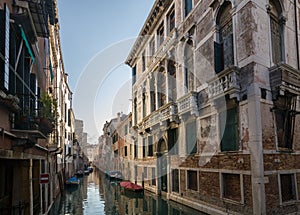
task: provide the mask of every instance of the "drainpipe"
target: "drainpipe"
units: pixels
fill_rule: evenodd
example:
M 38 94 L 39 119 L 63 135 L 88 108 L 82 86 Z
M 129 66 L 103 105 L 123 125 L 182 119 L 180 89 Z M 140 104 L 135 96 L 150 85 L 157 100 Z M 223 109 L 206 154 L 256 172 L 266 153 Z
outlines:
M 32 183 L 33 183 L 32 173 L 32 169 L 33 163 L 32 159 L 30 159 L 29 170 L 29 184 L 30 188 L 29 186 L 30 203 L 30 215 L 33 215 L 33 187 Z
M 298 32 L 298 28 L 297 13 L 297 4 L 296 0 L 294 0 L 294 8 L 295 24 L 295 28 L 296 44 L 296 49 L 297 63 L 297 67 L 298 71 L 300 69 L 299 56 L 299 45 Z

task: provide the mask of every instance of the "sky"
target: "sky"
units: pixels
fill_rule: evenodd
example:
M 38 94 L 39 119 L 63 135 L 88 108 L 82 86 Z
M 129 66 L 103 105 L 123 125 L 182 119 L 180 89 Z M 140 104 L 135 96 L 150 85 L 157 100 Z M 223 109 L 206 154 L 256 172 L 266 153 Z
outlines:
M 146 19 L 155 1 L 156 0 L 113 0 L 109 1 L 97 0 L 87 0 L 83 1 L 73 0 L 58 0 L 61 45 L 65 70 L 69 77 L 68 82 L 73 94 L 73 108 L 75 113 L 75 117 L 84 121 L 84 129 L 88 134 L 88 142 L 91 144 L 96 144 L 98 138 L 102 133 L 103 124 L 112 118 L 117 116 L 117 112 L 122 112 L 125 114 L 131 113 L 131 69 L 124 63 L 128 54 Z

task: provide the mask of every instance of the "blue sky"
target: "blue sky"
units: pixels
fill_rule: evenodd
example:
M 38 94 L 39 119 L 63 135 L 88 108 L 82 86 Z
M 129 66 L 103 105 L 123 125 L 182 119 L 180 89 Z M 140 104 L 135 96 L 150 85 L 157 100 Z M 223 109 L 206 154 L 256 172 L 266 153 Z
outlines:
M 97 143 L 97 139 L 102 130 L 103 123 L 116 115 L 117 112 L 129 113 L 130 109 L 130 81 L 131 71 L 129 67 L 122 65 L 135 38 L 139 33 L 152 7 L 154 0 L 113 0 L 109 1 L 93 0 L 80 1 L 76 0 L 58 0 L 61 44 L 62 48 L 65 72 L 69 74 L 69 84 L 74 94 L 74 107 L 76 118 L 84 120 L 84 125 L 85 131 L 89 133 L 89 143 Z M 104 73 L 99 80 L 93 84 L 89 84 L 94 81 L 87 78 L 87 76 L 95 75 L 100 73 Z M 88 89 L 89 92 L 95 92 L 95 96 L 89 100 L 90 94 L 84 94 L 82 89 Z M 119 55 L 119 52 L 126 53 Z

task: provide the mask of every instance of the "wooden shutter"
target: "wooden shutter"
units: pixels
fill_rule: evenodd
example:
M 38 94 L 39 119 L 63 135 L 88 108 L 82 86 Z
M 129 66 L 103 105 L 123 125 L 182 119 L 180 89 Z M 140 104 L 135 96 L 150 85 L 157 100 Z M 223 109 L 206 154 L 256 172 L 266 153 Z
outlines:
M 237 112 L 237 108 L 233 108 L 226 111 L 220 113 L 220 120 L 222 120 L 226 119 L 226 123 L 222 122 L 220 122 L 220 130 L 221 132 L 224 131 L 223 134 L 221 142 L 221 150 L 224 151 L 234 151 L 238 150 L 238 131 Z M 228 114 L 225 116 L 226 112 Z
M 187 154 L 197 153 L 197 143 L 196 126 L 196 122 L 194 121 L 189 123 L 186 126 L 186 138 L 187 150 Z

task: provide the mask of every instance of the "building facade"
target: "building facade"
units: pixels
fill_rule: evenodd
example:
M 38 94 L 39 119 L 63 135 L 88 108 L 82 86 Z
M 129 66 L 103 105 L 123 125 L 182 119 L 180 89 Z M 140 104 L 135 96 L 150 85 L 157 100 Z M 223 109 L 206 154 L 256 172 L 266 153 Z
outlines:
M 300 166 L 297 161 L 299 157 L 300 122 L 299 113 L 300 76 L 299 69 L 299 3 L 294 1 L 271 0 L 266 2 L 249 1 L 156 0 L 154 5 L 126 61 L 132 68 L 132 125 L 137 133 L 135 144 L 137 148 L 135 173 L 138 183 L 144 183 L 145 189 L 205 212 L 216 214 L 230 213 L 245 214 L 284 214 L 297 212 L 299 207 Z
M 41 2 L 23 1 L 0 1 L 1 30 L 0 49 L 0 89 L 1 93 L 0 104 L 0 124 L 2 136 L 0 143 L 0 180 L 1 185 L 0 190 L 0 214 L 12 214 L 21 213 L 25 214 L 42 213 L 47 212 L 53 201 L 53 181 L 49 180 L 49 183 L 43 184 L 40 180 L 40 173 L 49 173 L 53 168 L 53 157 L 49 156 L 48 139 L 53 130 L 55 122 L 55 102 L 49 93 L 48 88 L 50 84 L 51 74 L 49 57 L 50 53 L 49 46 L 49 29 L 53 26 L 57 24 L 56 1 Z M 41 13 L 38 12 L 37 8 L 42 9 Z
M 52 206 L 54 200 L 64 187 L 65 172 L 71 172 L 73 160 L 65 160 L 69 153 L 68 149 L 73 147 L 74 127 L 74 114 L 72 110 L 72 93 L 69 87 L 63 63 L 60 43 L 57 1 L 53 0 L 32 1 L 22 0 L 13 1 L 9 0 L 2 0 L 0 4 L 0 26 L 1 30 L 0 43 L 0 124 L 1 131 L 0 152 L 0 214 L 46 214 Z

